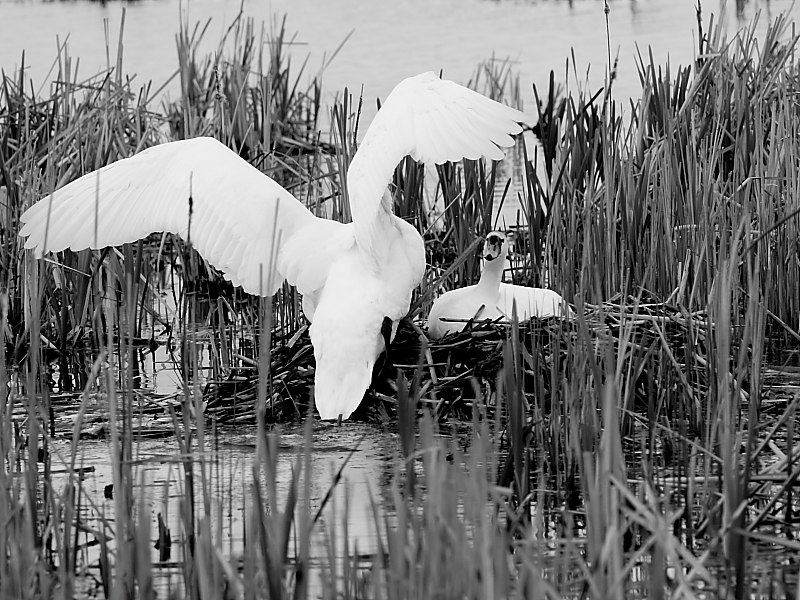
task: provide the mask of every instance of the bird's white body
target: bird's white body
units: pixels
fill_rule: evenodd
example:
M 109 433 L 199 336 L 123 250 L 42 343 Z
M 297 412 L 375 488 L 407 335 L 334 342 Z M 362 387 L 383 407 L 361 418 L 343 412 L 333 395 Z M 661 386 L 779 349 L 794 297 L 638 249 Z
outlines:
M 516 309 L 519 320 L 525 320 L 535 317 L 541 318 L 567 316 L 574 316 L 573 312 L 562 296 L 555 291 L 545 288 L 538 288 L 502 283 L 500 285 L 498 305 L 501 309 L 502 313 L 510 319 L 512 314 L 514 303 L 516 303 Z
M 347 177 L 352 223 L 344 224 L 317 217 L 279 185 L 213 138 L 196 138 L 153 147 L 67 183 L 22 214 L 24 244 L 37 255 L 67 249 L 99 248 L 134 241 L 155 231 L 169 231 L 190 239 L 194 247 L 232 282 L 252 294 L 273 295 L 285 279 L 303 294 L 303 310 L 311 322 L 310 333 L 316 359 L 315 402 L 322 419 L 348 418 L 361 401 L 371 379 L 373 365 L 385 346 L 383 324 L 386 318 L 392 321 L 391 336 L 408 310 L 412 293 L 425 273 L 424 241 L 417 231 L 392 213 L 392 200 L 386 189 L 396 166 L 406 155 L 432 164 L 484 156 L 495 159 L 503 157 L 502 147 L 514 144 L 509 134 L 519 133 L 523 113 L 426 72 L 399 83 L 375 117 L 349 167 Z M 189 217 L 189 195 L 193 211 Z
M 413 227 L 393 215 L 394 227 L 386 231 L 392 238 L 385 268 L 394 278 L 372 271 L 355 243 L 331 265 L 324 286 L 320 292 L 310 328 L 310 335 L 318 368 L 315 380 L 315 402 L 322 418 L 332 419 L 341 414 L 346 418 L 357 407 L 370 383 L 375 361 L 385 348 L 384 338 L 381 332 L 384 316 L 393 321 L 391 334 L 393 338 L 399 320 L 407 313 L 414 286 L 408 286 L 409 281 L 419 282 L 424 274 L 424 247 L 422 239 Z
M 502 282 L 502 273 L 508 266 L 509 239 L 504 235 L 494 231 L 487 238 L 483 253 L 485 261 L 479 282 L 473 285 L 446 292 L 437 298 L 432 307 L 428 319 L 428 333 L 431 338 L 438 339 L 449 333 L 462 331 L 466 326 L 468 321 L 473 319 L 477 322 L 486 320 L 510 322 L 515 309 L 519 321 L 527 320 L 533 317 L 574 316 L 573 312 L 561 296 L 552 290 L 507 284 Z

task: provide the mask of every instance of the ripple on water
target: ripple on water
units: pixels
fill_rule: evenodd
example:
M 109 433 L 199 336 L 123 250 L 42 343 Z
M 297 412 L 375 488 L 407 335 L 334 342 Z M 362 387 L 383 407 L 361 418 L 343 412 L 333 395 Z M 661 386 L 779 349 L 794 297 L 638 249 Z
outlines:
M 386 492 L 399 454 L 399 442 L 396 435 L 367 424 L 352 423 L 339 427 L 316 422 L 312 436 L 311 473 L 309 480 L 311 516 L 316 513 L 343 463 L 342 481 L 337 485 L 312 539 L 311 560 L 317 563 L 327 557 L 325 532 L 334 524 L 340 531 L 345 517 L 345 495 L 349 506 L 348 532 L 351 549 L 356 543 L 359 554 L 372 554 L 377 548 L 371 498 L 380 504 L 382 511 L 391 513 Z M 243 548 L 245 516 L 252 502 L 251 486 L 256 455 L 256 434 L 254 428 L 243 431 L 220 431 L 214 436 L 206 435 L 205 452 L 193 451 L 195 504 L 199 516 L 209 507 L 212 531 L 218 534 L 224 553 L 233 557 L 241 555 Z M 149 513 L 152 542 L 157 539 L 159 513 L 170 529 L 173 545 L 169 563 L 161 565 L 165 586 L 174 585 L 178 580 L 174 562 L 180 560 L 180 547 L 183 538 L 179 504 L 186 486 L 180 452 L 174 439 L 134 441 L 133 462 L 134 497 L 141 500 Z M 107 439 L 80 441 L 76 454 L 76 466 L 84 472 L 81 482 L 83 522 L 88 528 L 78 536 L 81 564 L 97 564 L 100 554 L 91 530 L 109 533 L 114 524 L 115 504 L 107 489 L 113 482 L 111 441 Z M 279 509 L 283 510 L 292 476 L 292 469 L 305 447 L 303 427 L 284 427 L 280 439 L 276 476 Z M 61 493 L 67 483 L 66 468 L 70 461 L 72 446 L 70 439 L 58 438 L 51 445 L 51 465 L 56 492 Z M 299 507 L 304 499 L 304 481 L 301 477 Z M 158 564 L 159 552 L 154 547 L 151 551 L 152 560 Z M 204 471 L 206 475 L 205 489 L 201 475 Z

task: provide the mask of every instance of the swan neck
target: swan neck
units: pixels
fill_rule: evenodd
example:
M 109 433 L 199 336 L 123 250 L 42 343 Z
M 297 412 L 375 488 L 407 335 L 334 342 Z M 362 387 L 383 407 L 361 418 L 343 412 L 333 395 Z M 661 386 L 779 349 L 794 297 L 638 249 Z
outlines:
M 498 258 L 492 261 L 486 261 L 484 266 L 478 286 L 487 290 L 498 290 L 502 281 L 502 276 L 507 264 L 507 259 Z

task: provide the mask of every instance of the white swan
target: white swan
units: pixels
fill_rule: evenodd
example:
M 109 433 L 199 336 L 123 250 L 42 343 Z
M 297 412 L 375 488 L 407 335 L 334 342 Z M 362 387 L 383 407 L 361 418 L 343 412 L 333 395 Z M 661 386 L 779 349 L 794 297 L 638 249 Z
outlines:
M 235 284 L 252 294 L 273 295 L 285 279 L 303 294 L 303 309 L 312 324 L 309 330 L 316 360 L 315 403 L 322 419 L 348 418 L 360 403 L 369 384 L 373 365 L 409 308 L 412 291 L 422 279 L 425 268 L 424 242 L 415 228 L 394 215 L 387 187 L 397 163 L 407 155 L 430 164 L 486 157 L 500 160 L 524 117 L 522 113 L 429 72 L 405 80 L 398 84 L 376 115 L 348 169 L 347 180 L 353 223 L 345 224 L 316 217 L 282 187 L 213 138 L 198 138 L 155 146 L 71 182 L 28 209 L 21 217 L 26 248 L 32 248 L 37 256 L 66 249 L 100 248 L 130 242 L 160 230 L 186 236 L 189 231 L 189 195 L 193 201 L 190 237 L 195 248 Z
M 510 237 L 500 232 L 493 232 L 486 236 L 481 255 L 485 260 L 480 279 L 477 284 L 449 291 L 437 298 L 432 307 L 428 319 L 428 333 L 431 338 L 438 339 L 448 333 L 462 331 L 470 318 L 478 321 L 499 319 L 506 321 L 511 320 L 515 301 L 519 322 L 533 317 L 574 316 L 574 313 L 559 294 L 549 289 L 535 288 L 502 283 L 503 272 L 508 266 L 508 259 L 510 247 Z

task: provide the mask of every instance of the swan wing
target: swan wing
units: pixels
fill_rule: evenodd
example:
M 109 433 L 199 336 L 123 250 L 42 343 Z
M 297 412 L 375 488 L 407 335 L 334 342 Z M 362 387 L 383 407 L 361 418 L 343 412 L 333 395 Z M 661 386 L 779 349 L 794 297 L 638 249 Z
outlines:
M 514 145 L 511 135 L 521 132 L 519 122 L 525 119 L 522 112 L 494 101 L 454 82 L 440 79 L 431 71 L 404 80 L 394 88 L 372 122 L 349 167 L 347 177 L 352 216 L 360 249 L 367 255 L 374 256 L 381 246 L 387 213 L 391 212 L 390 198 L 384 200 L 384 193 L 397 164 L 407 155 L 424 162 L 439 164 L 464 158 L 477 159 L 483 156 L 497 160 L 505 156 L 501 148 Z
M 278 270 L 303 296 L 303 310 L 308 321 L 313 321 L 319 299 L 333 264 L 355 244 L 353 224 L 344 224 L 331 220 L 314 217 L 314 220 L 295 233 L 282 245 L 278 259 Z
M 439 339 L 451 331 L 459 331 L 464 328 L 462 323 L 449 322 L 441 319 L 460 318 L 454 315 L 453 306 L 456 303 L 458 290 L 452 290 L 440 295 L 434 302 L 427 317 L 428 336 L 433 339 Z
M 496 294 L 490 294 L 476 285 L 448 291 L 437 298 L 434 302 L 429 313 L 427 321 L 429 338 L 438 339 L 449 333 L 462 331 L 466 326 L 468 320 L 473 319 L 479 322 L 487 319 L 494 320 L 502 316 L 497 307 L 497 298 Z
M 217 140 L 206 136 L 155 146 L 85 175 L 53 192 L 27 210 L 21 217 L 23 224 L 20 234 L 26 238 L 25 247 L 32 249 L 37 257 L 66 249 L 100 248 L 135 241 L 153 232 L 168 231 L 189 239 L 206 260 L 222 271 L 229 280 L 253 294 L 272 295 L 282 282 L 284 275 L 274 266 L 278 241 L 284 242 L 316 218 L 286 190 Z M 192 214 L 190 218 L 190 196 L 192 200 Z
M 574 316 L 574 312 L 561 296 L 555 291 L 544 288 L 537 288 L 501 283 L 500 290 L 499 308 L 507 318 L 511 320 L 515 302 L 518 319 L 524 321 L 534 317 L 542 318 L 551 317 L 569 317 Z

